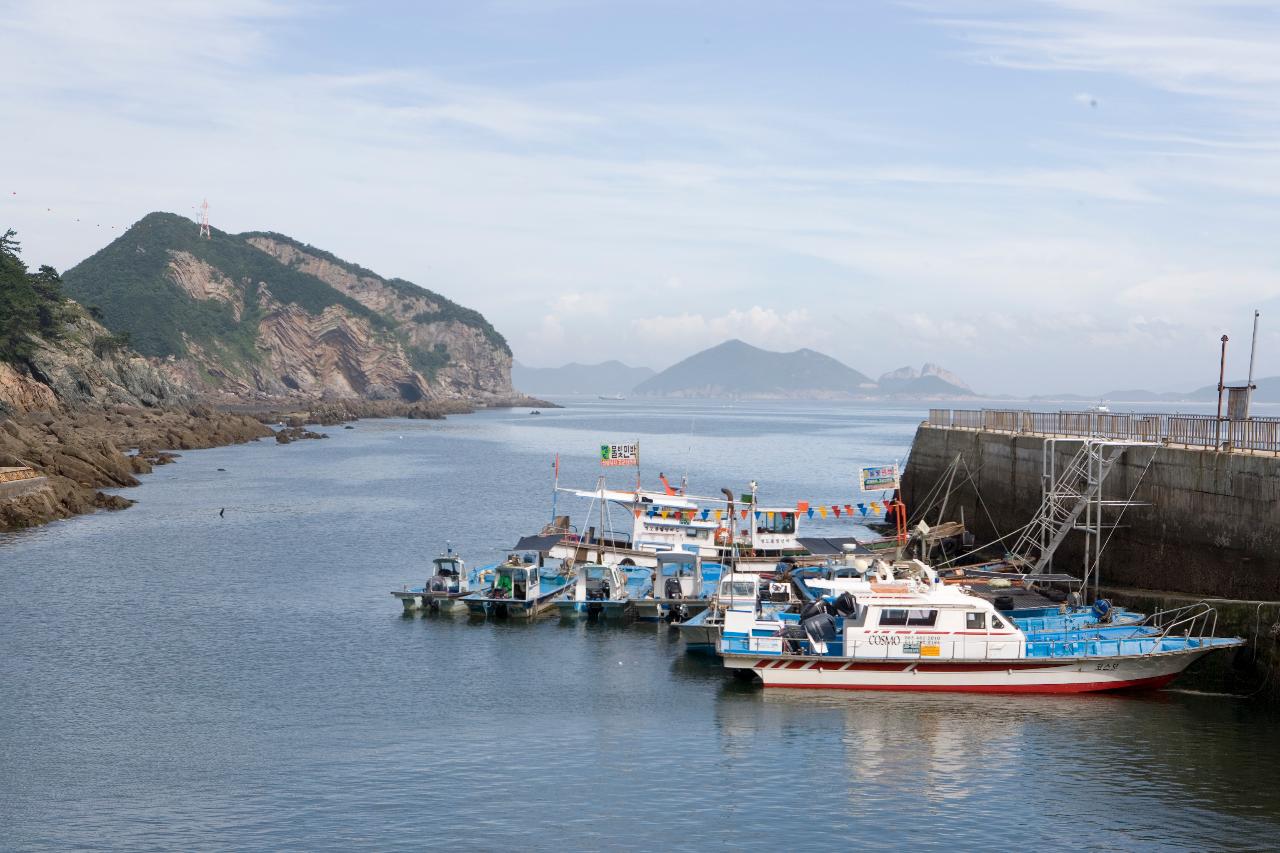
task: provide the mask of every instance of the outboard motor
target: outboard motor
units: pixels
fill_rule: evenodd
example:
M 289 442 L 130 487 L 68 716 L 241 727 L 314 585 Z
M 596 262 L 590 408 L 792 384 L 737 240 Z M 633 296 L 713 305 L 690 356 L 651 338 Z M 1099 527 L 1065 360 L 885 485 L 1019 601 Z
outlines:
M 1108 599 L 1100 598 L 1095 601 L 1092 607 L 1092 611 L 1098 623 L 1106 623 L 1110 621 L 1114 614 L 1114 610 L 1112 605 Z
M 835 641 L 837 634 L 835 618 L 824 609 L 822 612 L 802 621 L 802 626 L 810 641 L 816 643 L 825 643 Z
M 855 597 L 850 593 L 846 591 L 836 598 L 834 605 L 836 615 L 845 618 L 850 618 L 857 614 L 857 602 Z
M 670 599 L 679 599 L 684 597 L 679 578 L 675 577 L 669 577 L 665 580 L 664 589 L 664 597 Z
M 816 599 L 805 603 L 800 612 L 800 617 L 802 623 L 825 612 L 825 602 L 821 599 Z
M 798 654 L 803 653 L 804 649 L 802 641 L 808 639 L 808 635 L 804 627 L 800 625 L 791 625 L 789 624 L 784 626 L 780 634 L 783 639 L 784 652 L 790 654 Z

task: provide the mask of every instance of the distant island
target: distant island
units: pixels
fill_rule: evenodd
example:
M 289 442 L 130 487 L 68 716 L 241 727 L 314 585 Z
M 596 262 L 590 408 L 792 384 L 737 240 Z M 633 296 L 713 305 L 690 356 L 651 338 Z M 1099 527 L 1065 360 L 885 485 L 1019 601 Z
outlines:
M 961 378 L 937 365 L 927 363 L 919 370 L 908 366 L 886 373 L 877 380 L 827 355 L 810 349 L 781 352 L 770 351 L 733 339 L 695 354 L 657 373 L 645 367 L 630 367 L 614 360 L 597 365 L 570 364 L 557 368 L 529 368 L 517 364 L 513 369 L 513 382 L 530 392 L 544 394 L 625 394 L 646 397 L 763 399 L 966 399 L 978 396 Z
M 1051 402 L 1084 403 L 1112 402 L 1121 403 L 1144 403 L 1213 402 L 1217 400 L 1218 393 L 1217 384 L 1203 386 L 1189 392 L 1156 392 L 1140 389 L 1111 390 L 1097 395 L 1085 395 L 1070 393 L 1034 396 L 1029 398 L 1030 402 L 1039 403 Z M 1280 376 L 1254 379 L 1255 389 L 1252 400 L 1257 403 L 1280 403 Z M 1227 385 L 1243 386 L 1246 379 L 1228 380 Z

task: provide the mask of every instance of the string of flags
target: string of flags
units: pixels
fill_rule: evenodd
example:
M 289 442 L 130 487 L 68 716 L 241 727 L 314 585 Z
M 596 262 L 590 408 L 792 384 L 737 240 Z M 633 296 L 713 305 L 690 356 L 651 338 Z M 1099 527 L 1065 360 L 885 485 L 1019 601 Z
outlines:
M 804 515 L 810 519 L 818 516 L 824 519 L 831 517 L 865 518 L 869 516 L 884 516 L 892 506 L 892 501 L 870 501 L 857 503 L 812 505 L 808 502 L 799 502 L 795 511 L 776 511 L 741 509 L 736 511 L 743 521 L 753 514 L 755 521 L 773 525 L 777 516 Z M 720 522 L 728 516 L 729 510 L 707 509 L 694 510 L 651 508 L 647 510 L 636 509 L 636 516 L 691 521 L 695 520 Z

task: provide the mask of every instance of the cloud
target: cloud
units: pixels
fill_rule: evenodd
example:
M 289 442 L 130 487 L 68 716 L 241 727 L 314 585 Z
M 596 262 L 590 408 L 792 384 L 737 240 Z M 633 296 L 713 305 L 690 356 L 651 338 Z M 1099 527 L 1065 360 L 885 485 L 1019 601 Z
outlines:
M 802 309 L 780 312 L 775 309 L 754 305 L 745 310 L 733 309 L 721 315 L 707 316 L 702 314 L 686 313 L 638 318 L 632 321 L 633 328 L 643 340 L 664 343 L 678 343 L 686 354 L 734 337 L 765 348 L 792 350 L 810 345 L 813 335 L 812 322 L 808 311 Z
M 1251 105 L 1273 105 L 1280 85 L 1280 26 L 1271 13 L 1275 6 L 1264 0 L 1241 0 L 1229 4 L 1183 0 L 1158 3 L 1085 0 L 1047 0 L 1032 7 L 1022 3 L 932 4 L 925 6 L 941 15 L 936 21 L 954 31 L 975 46 L 971 55 L 978 61 L 1022 70 L 1083 72 L 1122 75 L 1171 92 L 1219 98 Z
M 1257 6 L 1227 16 L 1175 1 L 1168 9 L 1088 2 L 930 6 L 904 26 L 899 52 L 927 85 L 850 86 L 856 49 L 777 76 L 765 92 L 737 79 L 757 66 L 666 53 L 606 72 L 558 55 L 527 64 L 484 41 L 490 18 L 456 33 L 478 45 L 462 62 L 427 51 L 356 61 L 320 49 L 289 52 L 338 8 L 264 2 L 173 4 L 12 3 L 0 34 L 0 70 L 23 82 L 8 89 L 0 130 L 15 169 L 0 211 L 20 232 L 29 260 L 66 266 L 102 248 L 109 223 L 123 227 L 153 208 L 187 212 L 206 195 L 217 227 L 278 229 L 384 273 L 420 282 L 487 314 L 522 356 L 547 365 L 593 355 L 651 362 L 737 336 L 777 350 L 813 345 L 866 370 L 934 359 L 971 377 L 1028 375 L 1044 362 L 1168 372 L 1187 362 L 1167 355 L 1145 367 L 1107 347 L 1138 339 L 1188 341 L 1272 292 L 1280 169 L 1272 68 L 1279 60 L 1252 47 L 1273 38 L 1273 25 L 1244 20 Z M 501 46 L 539 42 L 521 29 L 572 23 L 552 9 L 513 24 Z M 946 102 L 977 63 L 989 96 L 953 111 Z M 870 359 L 852 330 L 869 319 L 888 331 Z M 962 51 L 939 59 L 928 18 Z M 1107 110 L 1083 112 L 1073 105 L 1095 91 L 1107 93 Z M 911 24 L 932 33 L 927 46 L 911 41 Z M 1143 315 L 1138 333 L 1112 317 Z M 657 340 L 664 356 L 636 356 Z M 72 218 L 105 223 L 101 232 Z

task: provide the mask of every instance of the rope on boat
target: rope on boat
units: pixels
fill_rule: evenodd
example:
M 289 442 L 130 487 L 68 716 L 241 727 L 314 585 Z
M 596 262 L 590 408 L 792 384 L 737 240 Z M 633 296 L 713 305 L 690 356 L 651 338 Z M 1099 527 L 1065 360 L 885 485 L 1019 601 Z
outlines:
M 975 552 L 978 552 L 998 544 L 1003 541 L 1019 535 L 1032 525 L 1033 521 L 1028 523 L 1006 535 L 983 545 L 972 549 L 966 554 L 960 554 L 948 560 L 934 564 L 935 569 L 947 566 L 959 559 Z
M 979 503 L 991 526 L 992 532 L 998 532 L 998 528 L 981 495 L 980 490 L 976 481 L 976 476 L 986 464 L 985 462 L 979 466 L 977 471 L 970 471 L 966 461 L 962 460 L 961 461 L 969 475 L 965 482 L 972 482 L 975 495 Z

